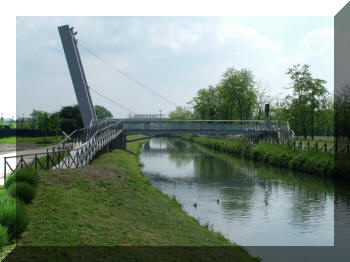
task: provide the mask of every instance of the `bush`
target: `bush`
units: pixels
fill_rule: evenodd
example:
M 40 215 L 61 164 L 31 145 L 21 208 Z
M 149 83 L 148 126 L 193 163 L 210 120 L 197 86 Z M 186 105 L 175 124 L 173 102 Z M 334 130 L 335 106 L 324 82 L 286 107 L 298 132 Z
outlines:
M 9 240 L 17 236 L 23 232 L 26 228 L 28 224 L 28 219 L 26 211 L 24 204 L 20 201 L 13 198 L 9 196 L 2 198 L 0 204 L 0 224 L 7 228 L 7 232 Z
M 16 182 L 16 172 L 13 172 L 9 177 L 8 176 L 4 185 L 5 188 L 8 189 L 8 187 L 12 184 Z
M 0 189 L 0 202 L 2 198 L 7 196 L 7 190 Z
M 37 186 L 39 179 L 38 172 L 35 170 L 31 168 L 23 168 L 16 171 L 11 175 L 10 175 L 6 181 L 5 186 L 5 188 L 9 188 L 12 183 L 15 182 L 26 182 L 35 187 Z
M 0 248 L 8 243 L 8 237 L 7 228 L 3 226 L 0 223 Z
M 25 182 L 15 182 L 17 183 L 12 183 L 8 189 L 9 194 L 14 197 L 16 197 L 22 200 L 26 203 L 29 203 L 35 196 L 36 190 L 34 186 Z

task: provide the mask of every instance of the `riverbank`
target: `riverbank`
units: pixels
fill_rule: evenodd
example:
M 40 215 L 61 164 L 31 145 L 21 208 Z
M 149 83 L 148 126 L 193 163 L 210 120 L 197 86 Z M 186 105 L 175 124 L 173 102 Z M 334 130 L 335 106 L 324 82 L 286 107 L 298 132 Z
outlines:
M 142 172 L 138 156 L 143 140 L 128 144 L 128 150 L 136 153 L 119 150 L 114 150 L 109 153 L 101 154 L 89 165 L 83 168 L 75 169 L 40 171 L 40 182 L 38 186 L 36 198 L 27 206 L 30 223 L 22 238 L 18 240 L 18 246 L 47 246 L 73 246 L 77 247 L 88 246 L 110 247 L 115 246 L 226 246 L 230 248 L 218 249 L 215 253 L 202 249 L 194 255 L 185 248 L 174 248 L 172 252 L 161 252 L 161 248 L 148 249 L 144 250 L 136 249 L 124 249 L 124 253 L 118 248 L 104 248 L 103 257 L 118 257 L 123 253 L 125 257 L 141 258 L 147 261 L 163 261 L 171 259 L 173 261 L 187 261 L 194 260 L 217 261 L 217 258 L 229 257 L 231 261 L 259 261 L 251 257 L 244 249 L 231 243 L 219 233 L 213 232 L 206 227 L 200 225 L 198 221 L 184 212 L 175 198 L 171 198 L 152 186 Z M 29 249 L 26 255 L 21 254 L 22 261 L 35 260 L 38 256 L 33 249 Z M 73 261 L 77 249 L 66 250 L 63 258 L 67 261 Z M 54 260 L 58 261 L 63 250 L 61 249 Z M 18 255 L 14 260 L 9 256 L 10 261 L 20 261 Z
M 294 150 L 286 145 L 280 145 L 261 143 L 250 145 L 246 145 L 242 140 L 234 139 L 229 139 L 186 135 L 188 136 L 182 136 L 183 139 L 197 143 L 201 145 L 209 147 L 213 149 L 242 156 L 245 158 L 257 161 L 261 161 L 265 163 L 298 171 L 322 176 L 334 178 L 334 155 L 330 153 Z

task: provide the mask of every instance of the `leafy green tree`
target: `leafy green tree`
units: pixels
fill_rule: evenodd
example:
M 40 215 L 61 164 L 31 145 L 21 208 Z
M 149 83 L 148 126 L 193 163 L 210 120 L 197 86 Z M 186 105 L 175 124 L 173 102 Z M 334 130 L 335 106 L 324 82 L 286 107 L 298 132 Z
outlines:
M 310 123 L 310 125 L 312 140 L 314 137 L 314 133 L 315 119 L 317 112 L 320 108 L 321 104 L 321 101 L 327 93 L 325 86 L 326 81 L 317 78 L 313 78 L 310 72 L 310 66 L 305 64 L 303 65 L 298 64 L 288 69 L 287 74 L 291 76 L 293 92 L 294 97 L 291 97 L 293 110 L 298 119 L 297 124 L 301 125 L 303 134 L 306 139 L 307 135 L 307 123 Z
M 257 97 L 256 92 L 254 88 L 255 84 L 254 78 L 252 72 L 246 69 L 238 70 L 232 67 L 226 70 L 223 75 L 220 83 L 218 89 L 220 100 L 220 115 L 222 119 L 234 119 L 247 120 L 252 119 L 255 106 L 257 105 Z
M 59 112 L 59 118 L 61 119 L 60 126 L 61 130 L 65 131 L 66 133 L 70 133 L 77 129 L 83 128 L 83 124 L 82 119 L 78 105 L 73 105 L 75 106 L 68 106 L 62 107 L 62 108 Z
M 206 119 L 211 120 L 218 119 L 219 115 L 219 100 L 220 100 L 219 96 L 218 89 L 210 85 L 208 89 L 201 89 L 197 92 L 197 96 L 193 98 L 193 100 L 189 103 L 193 105 L 193 106 L 195 118 L 200 119 Z
M 104 107 L 99 105 L 96 105 L 94 106 L 97 118 L 98 119 L 114 118 L 113 117 L 113 116 L 111 112 Z
M 59 114 L 59 112 L 56 112 L 49 115 L 49 120 L 48 127 L 49 131 L 52 131 L 57 133 L 59 132 L 61 128 L 60 127 L 61 120 Z
M 186 109 L 186 107 L 177 106 L 175 110 L 170 112 L 169 114 L 169 118 L 175 120 L 189 120 L 194 118 L 193 114 L 190 110 Z
M 45 112 L 40 110 L 33 109 L 32 114 L 31 112 L 31 117 L 32 121 L 31 122 L 31 128 L 36 129 L 40 129 L 42 127 L 44 115 Z

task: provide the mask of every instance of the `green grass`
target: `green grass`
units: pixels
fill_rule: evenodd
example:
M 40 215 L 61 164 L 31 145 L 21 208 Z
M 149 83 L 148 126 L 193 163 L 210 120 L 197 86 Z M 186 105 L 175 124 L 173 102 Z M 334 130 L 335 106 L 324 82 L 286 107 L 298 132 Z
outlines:
M 22 143 L 29 143 L 44 146 L 56 144 L 57 144 L 64 138 L 61 136 L 53 136 L 51 137 L 12 137 L 0 138 L 0 144 L 5 143 L 9 144 Z
M 225 254 L 235 261 L 259 261 L 249 256 L 245 250 L 232 243 L 220 234 L 200 225 L 195 218 L 188 216 L 177 201 L 153 187 L 150 182 L 141 171 L 138 155 L 141 146 L 144 141 L 139 141 L 128 144 L 128 150 L 136 152 L 136 154 L 120 150 L 113 150 L 112 152 L 99 155 L 90 165 L 82 168 L 44 171 L 40 171 L 40 181 L 37 188 L 37 195 L 31 204 L 27 206 L 30 222 L 28 229 L 18 243 L 21 246 L 165 246 L 227 246 L 233 248 L 223 250 L 221 254 L 215 253 L 208 257 L 208 252 L 198 253 L 204 261 L 215 261 L 219 257 Z M 173 261 L 188 261 L 193 259 L 185 249 L 179 251 L 172 257 Z M 152 261 L 161 261 L 169 258 L 169 254 L 155 251 L 152 255 Z M 105 252 L 114 252 L 112 249 Z
M 8 244 L 8 239 L 7 228 L 3 226 L 0 223 L 0 248 Z
M 312 140 L 311 136 L 307 136 L 306 140 L 304 137 L 305 136 L 296 136 L 295 140 L 296 140 L 297 143 L 300 143 L 301 140 L 303 144 L 306 144 L 308 141 L 310 145 L 310 147 L 314 147 L 317 141 L 318 145 L 319 149 L 320 148 L 326 143 L 327 143 L 327 147 L 330 148 L 334 147 L 334 136 L 328 136 L 330 137 L 324 136 L 314 136 L 314 139 Z
M 314 141 L 323 142 L 334 142 L 334 136 L 314 136 Z M 296 139 L 306 141 L 310 141 L 312 140 L 311 136 L 307 136 L 306 140 L 304 137 L 305 136 L 296 136 Z
M 334 177 L 334 156 L 332 153 L 328 153 L 311 151 L 304 151 L 294 150 L 286 145 L 281 145 L 261 143 L 250 145 L 244 144 L 242 140 L 217 138 L 209 137 L 185 136 L 183 138 L 211 148 L 225 152 L 236 154 L 248 159 L 259 161 L 276 166 L 287 168 L 307 173 L 330 177 Z
M 7 190 L 11 184 L 15 182 L 26 182 L 30 184 L 35 187 L 36 186 L 37 186 L 39 180 L 38 171 L 31 168 L 23 168 L 14 172 L 7 178 L 5 183 L 4 186 Z
M 2 197 L 0 200 L 0 224 L 8 229 L 8 233 L 9 239 L 13 239 L 15 237 L 19 236 L 26 228 L 28 224 L 28 218 L 26 208 L 23 203 L 19 200 L 15 199 L 8 195 L 7 197 Z
M 10 196 L 15 197 L 21 200 L 27 204 L 31 202 L 35 196 L 36 192 L 36 190 L 34 186 L 26 182 L 15 182 L 17 183 L 12 183 L 7 190 Z
M 0 261 L 3 261 L 7 255 L 11 253 L 12 250 L 16 247 L 16 243 L 11 243 L 5 246 L 0 248 Z

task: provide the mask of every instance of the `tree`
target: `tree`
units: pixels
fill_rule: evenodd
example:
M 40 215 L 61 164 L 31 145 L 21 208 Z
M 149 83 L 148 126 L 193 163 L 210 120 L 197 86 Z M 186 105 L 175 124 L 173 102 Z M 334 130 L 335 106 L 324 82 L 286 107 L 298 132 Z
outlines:
M 62 107 L 62 108 L 59 112 L 59 117 L 61 120 L 60 126 L 61 130 L 62 130 L 69 134 L 70 133 L 77 129 L 83 128 L 83 124 L 82 119 L 78 105 L 73 105 L 75 106 L 68 106 Z
M 57 133 L 59 132 L 61 128 L 60 127 L 61 121 L 60 117 L 59 112 L 55 112 L 55 113 L 50 114 L 49 118 L 49 122 L 48 127 L 49 125 L 49 131 L 53 131 Z
M 60 119 L 59 112 L 51 113 L 51 114 L 47 112 L 39 110 L 33 109 L 30 120 L 28 120 L 29 127 L 33 129 L 39 129 L 45 131 L 46 133 L 55 132 L 59 132 L 60 128 Z
M 32 121 L 31 122 L 31 128 L 36 129 L 41 129 L 41 125 L 42 125 L 45 112 L 40 110 L 33 109 L 32 113 L 31 114 Z
M 178 120 L 189 120 L 194 118 L 193 113 L 189 110 L 184 107 L 178 106 L 177 106 L 175 110 L 170 112 L 169 114 L 169 118 L 171 119 Z
M 286 74 L 290 75 L 292 82 L 293 93 L 294 97 L 291 97 L 293 110 L 296 115 L 298 120 L 298 124 L 302 126 L 302 131 L 305 138 L 307 137 L 307 124 L 309 121 L 310 125 L 312 139 L 314 138 L 314 134 L 315 118 L 318 110 L 320 109 L 321 101 L 327 93 L 325 86 L 326 81 L 321 79 L 313 78 L 309 70 L 310 66 L 305 64 L 303 65 L 298 64 L 288 69 Z
M 96 105 L 94 106 L 97 118 L 98 119 L 114 118 L 113 117 L 113 116 L 111 112 L 104 107 L 99 105 Z
M 208 89 L 201 89 L 197 92 L 197 96 L 193 98 L 191 102 L 189 103 L 193 105 L 194 113 L 195 118 L 200 119 L 204 119 L 213 120 L 218 118 L 219 102 L 219 98 L 218 89 L 212 86 L 209 86 Z
M 247 120 L 251 119 L 253 115 L 254 109 L 257 103 L 257 96 L 254 87 L 255 83 L 254 78 L 252 72 L 246 69 L 238 70 L 232 67 L 226 70 L 223 75 L 220 83 L 218 89 L 220 100 L 220 106 L 221 110 L 220 115 L 223 119 L 234 119 Z
M 317 130 L 318 128 L 320 134 L 322 135 L 329 136 L 334 135 L 334 100 L 333 96 L 325 96 L 321 101 L 321 108 L 318 112 L 317 125 Z
M 240 119 L 240 120 L 253 118 L 254 112 L 257 104 L 257 95 L 253 85 L 255 85 L 254 78 L 251 71 L 247 70 L 248 69 L 237 70 L 232 67 L 225 71 L 220 82 L 216 87 L 210 86 L 206 89 L 200 89 L 190 103 L 193 104 L 194 114 L 197 119 L 206 119 L 211 120 L 220 119 L 225 120 Z

